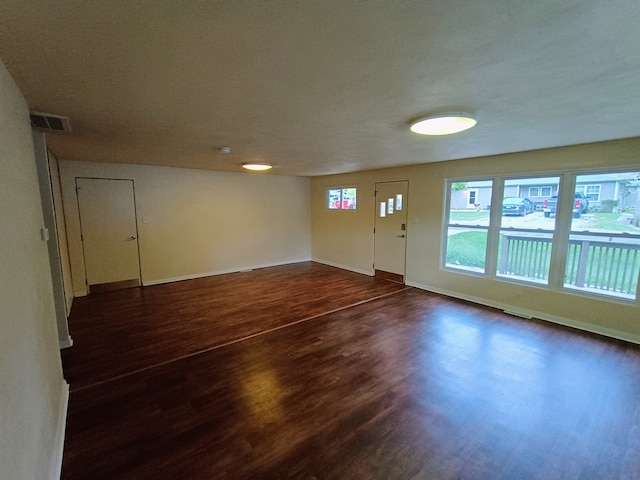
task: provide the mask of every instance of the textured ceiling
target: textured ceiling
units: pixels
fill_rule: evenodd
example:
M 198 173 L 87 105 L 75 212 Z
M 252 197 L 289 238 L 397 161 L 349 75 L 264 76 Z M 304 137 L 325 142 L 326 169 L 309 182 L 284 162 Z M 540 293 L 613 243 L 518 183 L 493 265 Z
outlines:
M 602 0 L 369 1 L 218 1 L 198 0 L 45 1 L 3 0 L 0 4 L 0 56 L 34 110 L 69 116 L 75 132 L 48 136 L 50 148 L 64 159 L 147 164 L 239 171 L 241 162 L 255 160 L 272 162 L 274 174 L 321 175 L 640 136 L 640 3 L 636 0 Z M 423 114 L 455 110 L 470 111 L 480 122 L 473 130 L 448 137 L 422 137 L 408 132 L 408 121 Z M 215 150 L 224 144 L 233 150 L 225 155 Z

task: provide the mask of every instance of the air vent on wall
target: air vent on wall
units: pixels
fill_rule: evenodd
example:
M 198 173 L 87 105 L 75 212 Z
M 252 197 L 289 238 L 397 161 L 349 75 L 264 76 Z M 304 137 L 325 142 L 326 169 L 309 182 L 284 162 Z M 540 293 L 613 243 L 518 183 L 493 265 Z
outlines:
M 71 126 L 68 117 L 37 112 L 30 112 L 31 125 L 34 128 L 41 131 L 54 132 L 71 132 Z

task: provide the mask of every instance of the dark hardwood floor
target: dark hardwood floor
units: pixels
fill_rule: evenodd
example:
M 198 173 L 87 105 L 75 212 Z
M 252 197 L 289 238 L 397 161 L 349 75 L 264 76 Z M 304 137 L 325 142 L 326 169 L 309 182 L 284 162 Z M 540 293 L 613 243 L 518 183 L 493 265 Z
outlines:
M 513 318 L 494 310 L 316 264 L 302 264 L 124 292 L 115 292 L 87 298 L 75 305 L 70 325 L 76 351 L 65 359 L 65 371 L 72 386 L 62 478 L 66 479 L 640 479 L 640 347 L 542 322 Z M 83 358 L 101 335 L 107 336 L 101 355 L 92 353 L 87 367 Z M 131 349 L 107 350 L 119 335 L 126 335 Z M 251 285 L 267 285 L 272 278 L 271 294 L 256 291 Z M 156 331 L 176 325 L 172 333 Z
M 72 391 L 137 371 L 233 342 L 257 334 L 401 290 L 404 286 L 311 262 L 306 262 L 248 272 L 216 276 L 149 287 L 121 290 L 75 299 L 69 321 L 74 347 L 63 351 L 64 372 Z

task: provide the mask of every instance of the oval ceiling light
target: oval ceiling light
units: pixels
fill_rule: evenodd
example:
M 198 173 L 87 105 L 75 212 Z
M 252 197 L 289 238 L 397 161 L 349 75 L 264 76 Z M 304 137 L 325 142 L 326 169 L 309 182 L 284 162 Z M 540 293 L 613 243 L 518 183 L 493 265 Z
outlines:
M 265 163 L 244 163 L 242 166 L 244 169 L 252 171 L 264 171 L 272 169 L 272 165 Z
M 471 128 L 477 124 L 476 120 L 470 114 L 458 112 L 453 113 L 442 113 L 423 117 L 413 122 L 410 128 L 412 132 L 424 135 L 447 135 L 457 133 Z

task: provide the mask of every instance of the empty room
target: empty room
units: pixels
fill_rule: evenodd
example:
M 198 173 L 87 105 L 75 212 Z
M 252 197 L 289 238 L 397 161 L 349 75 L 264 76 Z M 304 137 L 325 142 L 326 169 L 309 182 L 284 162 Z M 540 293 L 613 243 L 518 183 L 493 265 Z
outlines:
M 631 0 L 613 2 L 456 2 L 85 1 L 5 0 L 0 6 L 0 131 L 1 260 L 0 477 L 4 479 L 640 479 L 640 64 L 638 60 L 640 4 Z

